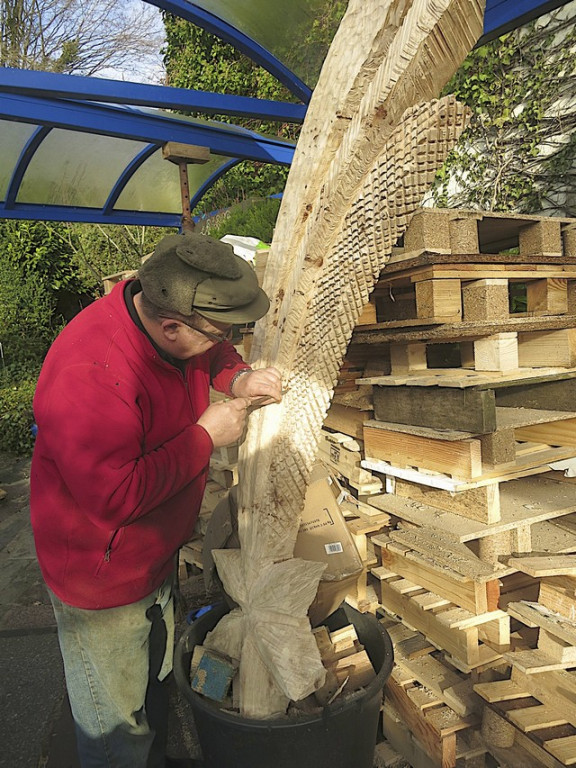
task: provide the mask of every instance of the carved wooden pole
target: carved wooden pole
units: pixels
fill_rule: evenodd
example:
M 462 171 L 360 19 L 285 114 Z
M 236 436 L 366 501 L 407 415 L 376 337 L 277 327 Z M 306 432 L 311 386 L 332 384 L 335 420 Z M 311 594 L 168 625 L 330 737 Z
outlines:
M 255 329 L 252 360 L 259 365 L 274 365 L 282 371 L 289 389 L 282 403 L 254 413 L 240 456 L 239 515 L 240 552 L 214 554 L 224 586 L 242 606 L 215 629 L 207 642 L 236 652 L 241 660 L 241 713 L 248 716 L 264 718 L 280 712 L 289 699 L 304 698 L 322 682 L 323 668 L 305 617 L 322 572 L 312 564 L 291 559 L 310 471 L 315 459 L 319 435 L 353 328 L 394 245 L 465 125 L 466 111 L 451 98 L 431 103 L 482 33 L 483 0 L 383 0 L 374 3 L 352 0 L 327 57 L 304 123 L 286 188 L 268 263 L 264 286 L 273 303 L 270 313 Z

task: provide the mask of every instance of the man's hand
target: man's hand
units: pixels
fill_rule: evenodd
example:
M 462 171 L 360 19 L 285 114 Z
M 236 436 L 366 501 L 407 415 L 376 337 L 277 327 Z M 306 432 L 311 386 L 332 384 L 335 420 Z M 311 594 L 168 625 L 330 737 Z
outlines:
M 282 381 L 280 372 L 276 369 L 272 367 L 264 369 L 256 370 L 244 374 L 238 378 L 233 387 L 232 394 L 236 397 L 249 398 L 251 403 L 258 401 L 258 405 L 266 405 L 281 401 L 282 397 Z
M 247 409 L 251 401 L 247 398 L 239 397 L 232 400 L 211 404 L 196 422 L 207 431 L 211 438 L 215 448 L 230 445 L 239 440 L 243 433 L 245 426 L 247 414 Z

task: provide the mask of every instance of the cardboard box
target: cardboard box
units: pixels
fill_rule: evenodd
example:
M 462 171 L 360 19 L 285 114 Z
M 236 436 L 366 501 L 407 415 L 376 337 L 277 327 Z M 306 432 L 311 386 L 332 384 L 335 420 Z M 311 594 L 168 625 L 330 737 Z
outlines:
M 309 615 L 312 625 L 316 626 L 335 610 L 354 587 L 363 570 L 362 561 L 338 503 L 339 487 L 324 465 L 317 464 L 313 469 L 305 500 L 299 531 L 294 550 L 294 556 L 307 560 L 326 563 L 327 567 L 320 582 L 317 595 L 309 610 Z

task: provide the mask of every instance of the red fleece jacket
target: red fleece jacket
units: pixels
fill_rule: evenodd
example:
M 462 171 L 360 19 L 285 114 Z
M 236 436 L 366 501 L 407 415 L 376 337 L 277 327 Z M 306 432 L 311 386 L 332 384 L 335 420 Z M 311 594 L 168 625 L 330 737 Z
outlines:
M 155 590 L 172 570 L 177 549 L 191 537 L 200 507 L 213 443 L 207 432 L 195 422 L 209 405 L 209 385 L 225 393 L 235 372 L 247 367 L 231 345 L 223 342 L 187 362 L 186 375 L 160 357 L 146 334 L 132 321 L 124 301 L 125 283 L 120 283 L 111 293 L 85 309 L 67 325 L 52 346 L 43 365 L 33 404 L 38 431 L 31 469 L 31 516 L 38 558 L 46 583 L 62 601 L 81 608 L 96 609 L 113 607 L 137 601 Z

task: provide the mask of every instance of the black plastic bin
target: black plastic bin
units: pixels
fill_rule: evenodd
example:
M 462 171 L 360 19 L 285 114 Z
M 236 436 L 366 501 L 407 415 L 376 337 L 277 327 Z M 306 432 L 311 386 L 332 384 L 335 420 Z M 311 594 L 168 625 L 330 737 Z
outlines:
M 393 663 L 393 650 L 389 635 L 373 615 L 361 613 L 344 603 L 322 623 L 332 631 L 352 623 L 378 674 L 366 688 L 341 701 L 324 708 L 322 715 L 270 720 L 248 719 L 221 709 L 211 701 L 195 693 L 190 686 L 190 662 L 194 646 L 202 644 L 206 635 L 230 609 L 225 605 L 214 607 L 194 622 L 179 640 L 175 651 L 174 672 L 178 687 L 192 708 L 205 768 L 372 768 L 384 685 L 390 674 Z

